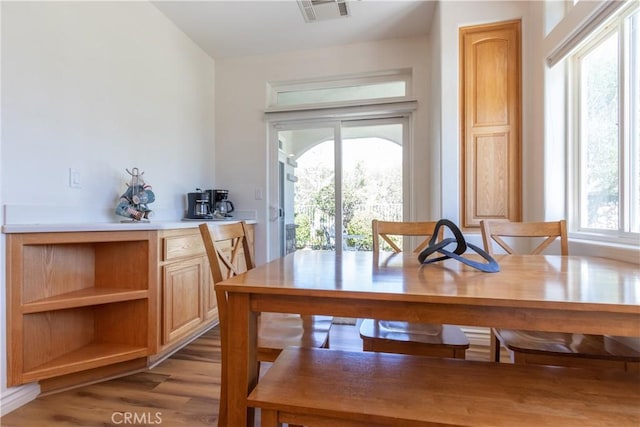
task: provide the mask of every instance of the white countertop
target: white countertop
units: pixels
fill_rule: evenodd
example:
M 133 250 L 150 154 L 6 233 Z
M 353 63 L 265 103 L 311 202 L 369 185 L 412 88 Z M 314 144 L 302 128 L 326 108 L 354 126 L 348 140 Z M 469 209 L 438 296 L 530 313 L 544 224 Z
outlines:
M 54 223 L 32 224 L 6 224 L 2 226 L 2 233 L 32 233 L 55 232 L 79 232 L 100 231 L 153 230 L 169 229 L 190 228 L 196 228 L 201 222 L 231 223 L 239 221 L 239 219 L 230 219 L 228 220 L 217 220 L 213 221 L 195 220 L 169 221 L 131 222 L 130 221 L 120 222 Z M 244 220 L 248 224 L 254 224 L 258 221 L 252 220 Z

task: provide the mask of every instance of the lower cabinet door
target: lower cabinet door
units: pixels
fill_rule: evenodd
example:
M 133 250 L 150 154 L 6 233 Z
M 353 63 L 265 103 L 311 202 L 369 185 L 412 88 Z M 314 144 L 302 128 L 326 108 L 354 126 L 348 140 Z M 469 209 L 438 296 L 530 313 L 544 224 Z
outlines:
M 165 265 L 163 273 L 163 328 L 162 337 L 164 346 L 183 336 L 199 326 L 204 320 L 204 285 L 207 272 L 202 257 Z

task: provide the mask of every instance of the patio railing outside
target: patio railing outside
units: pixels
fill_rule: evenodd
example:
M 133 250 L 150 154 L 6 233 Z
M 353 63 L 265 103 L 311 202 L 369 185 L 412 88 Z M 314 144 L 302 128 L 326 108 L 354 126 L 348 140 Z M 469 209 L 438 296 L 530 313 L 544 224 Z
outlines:
M 371 220 L 375 219 L 382 219 L 392 221 L 402 221 L 402 203 L 395 204 L 367 204 L 361 205 L 348 215 L 342 215 L 351 219 L 344 224 L 343 248 L 347 250 L 372 250 Z M 295 249 L 334 249 L 335 227 L 335 216 L 319 209 L 314 205 L 297 205 L 295 211 L 296 236 Z

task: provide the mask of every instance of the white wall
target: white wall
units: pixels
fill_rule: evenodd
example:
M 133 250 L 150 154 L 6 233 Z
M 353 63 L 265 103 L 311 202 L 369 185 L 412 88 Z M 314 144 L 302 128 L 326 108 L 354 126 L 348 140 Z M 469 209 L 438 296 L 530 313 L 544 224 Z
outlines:
M 125 168 L 139 167 L 153 188 L 158 200 L 149 207 L 180 219 L 184 193 L 196 187 L 213 184 L 214 61 L 208 57 L 155 8 L 146 2 L 1 2 L 2 84 L 0 159 L 0 205 L 27 208 L 26 217 L 39 216 L 42 222 L 90 221 L 108 219 L 127 179 Z M 1 320 L 0 377 L 1 407 L 3 414 L 37 395 L 37 386 L 6 388 L 5 314 L 5 236 L 0 234 L 0 310 Z M 78 169 L 82 177 L 82 189 L 68 188 L 68 171 L 70 167 Z M 51 211 L 61 215 L 54 218 L 45 216 Z M 7 221 L 3 211 L 0 218 Z
M 77 211 L 86 211 L 87 220 L 113 210 L 128 178 L 124 168 L 139 167 L 156 194 L 156 202 L 150 206 L 153 210 L 173 209 L 184 204 L 184 194 L 198 186 L 212 186 L 214 94 L 214 62 L 155 8 L 147 2 L 2 2 L 3 12 L 2 56 L 3 76 L 3 152 L 2 167 L 4 204 L 25 205 L 68 206 Z M 68 187 L 68 168 L 76 168 L 81 174 L 81 190 Z M 59 220 L 79 220 L 69 213 Z
M 256 210 L 258 223 L 256 230 L 256 263 L 266 262 L 266 225 L 268 217 L 268 195 L 265 186 L 268 181 L 268 144 L 267 125 L 263 118 L 263 113 L 267 105 L 267 81 L 285 81 L 370 72 L 413 67 L 413 94 L 418 101 L 418 109 L 415 113 L 411 131 L 413 135 L 415 160 L 417 165 L 427 161 L 431 144 L 428 131 L 430 102 L 428 92 L 430 84 L 428 42 L 426 38 L 409 38 L 287 53 L 216 61 L 216 187 L 229 189 L 231 200 L 244 209 Z M 428 194 L 431 188 L 427 168 L 415 167 L 413 182 L 418 185 L 423 193 L 414 199 L 415 215 L 417 219 L 429 218 Z M 266 197 L 262 200 L 255 200 L 255 188 L 261 188 Z
M 440 2 L 436 19 L 438 23 L 439 34 L 432 35 L 432 39 L 439 38 L 441 55 L 439 59 L 441 76 L 439 113 L 441 117 L 442 216 L 459 223 L 460 219 L 460 160 L 459 85 L 459 27 L 477 25 L 517 19 L 522 19 L 522 63 L 523 101 L 522 105 L 523 186 L 526 190 L 523 195 L 523 219 L 526 221 L 542 219 L 544 214 L 544 167 L 543 132 L 543 77 L 544 63 L 540 53 L 540 45 L 542 38 L 542 12 L 543 2 L 526 2 L 514 1 L 470 2 Z
M 441 218 L 442 206 L 442 192 L 440 191 L 442 184 L 441 158 L 442 156 L 442 129 L 443 125 L 442 110 L 442 99 L 443 93 L 441 89 L 442 83 L 443 70 L 442 63 L 443 59 L 442 42 L 441 13 L 440 9 L 442 2 L 437 2 L 431 26 L 429 37 L 430 69 L 431 78 L 429 83 L 430 87 L 430 102 L 431 106 L 429 120 L 430 125 L 429 129 L 430 147 L 431 151 L 427 161 L 426 166 L 429 171 L 429 180 L 431 187 L 439 190 L 435 191 L 430 191 L 430 209 L 428 218 L 434 219 Z

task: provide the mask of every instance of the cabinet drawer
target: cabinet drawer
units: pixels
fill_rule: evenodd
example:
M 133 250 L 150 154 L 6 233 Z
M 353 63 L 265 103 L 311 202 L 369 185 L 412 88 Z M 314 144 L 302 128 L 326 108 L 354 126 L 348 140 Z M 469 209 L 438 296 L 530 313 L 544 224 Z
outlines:
M 194 256 L 201 255 L 205 252 L 200 234 L 191 234 L 193 235 L 169 236 L 164 238 L 163 247 L 163 261 L 172 260 Z

